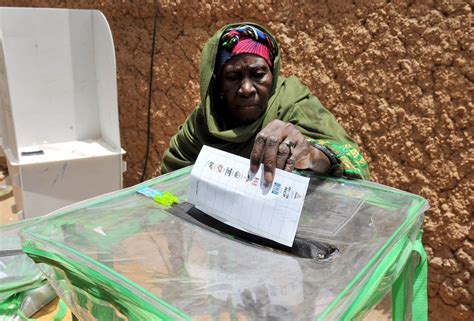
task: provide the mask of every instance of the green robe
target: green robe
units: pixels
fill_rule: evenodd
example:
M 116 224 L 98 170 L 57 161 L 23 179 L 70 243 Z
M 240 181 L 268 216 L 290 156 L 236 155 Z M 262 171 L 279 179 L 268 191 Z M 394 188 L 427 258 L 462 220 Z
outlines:
M 163 158 L 161 170 L 162 174 L 190 165 L 194 163 L 203 145 L 207 145 L 248 158 L 252 149 L 255 135 L 273 120 L 277 119 L 292 123 L 310 142 L 325 146 L 337 157 L 340 163 L 330 174 L 336 176 L 347 176 L 356 178 L 369 179 L 369 175 L 367 163 L 360 154 L 357 146 L 328 110 L 324 108 L 317 98 L 310 93 L 309 89 L 294 77 L 279 77 L 280 57 L 278 46 L 273 68 L 273 82 L 267 108 L 264 114 L 253 123 L 236 128 L 228 128 L 221 113 L 226 111 L 224 107 L 220 105 L 214 94 L 215 81 L 214 66 L 220 37 L 226 28 L 241 25 L 241 23 L 227 26 L 221 29 L 208 41 L 203 49 L 200 65 L 200 89 L 201 103 L 179 128 L 178 133 L 170 140 L 170 145 Z M 256 26 L 263 30 L 261 26 L 251 23 L 244 23 Z

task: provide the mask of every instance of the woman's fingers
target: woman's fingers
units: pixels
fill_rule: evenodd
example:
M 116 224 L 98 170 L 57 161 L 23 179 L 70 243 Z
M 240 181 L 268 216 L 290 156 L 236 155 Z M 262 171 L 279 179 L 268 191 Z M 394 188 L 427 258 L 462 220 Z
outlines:
M 291 155 L 291 149 L 293 149 L 289 147 L 292 145 L 288 145 L 284 140 L 284 142 L 280 144 L 278 148 L 276 164 L 276 168 L 281 169 L 285 169 L 286 164 L 288 159 Z
M 264 156 L 263 160 L 264 168 L 264 179 L 266 183 L 271 183 L 273 180 L 275 170 L 277 161 L 277 156 L 281 138 L 276 135 L 270 135 L 266 140 Z
M 264 149 L 265 151 L 266 134 L 262 131 L 256 136 L 254 144 L 250 157 L 250 168 L 251 172 L 256 173 L 258 170 L 263 157 Z
M 290 155 L 290 156 L 287 160 L 284 169 L 285 171 L 292 172 L 295 167 L 295 157 L 294 155 Z
M 282 129 L 285 123 L 279 120 L 275 120 L 271 122 L 263 129 L 257 134 L 255 139 L 253 148 L 250 156 L 251 164 L 250 169 L 253 173 L 257 172 L 263 160 L 265 153 L 266 148 L 267 140 L 270 136 L 276 137 L 278 142 L 283 134 Z
M 264 163 L 264 179 L 267 184 L 272 183 L 276 167 L 291 172 L 296 166 L 300 164 L 299 158 L 306 153 L 308 147 L 303 135 L 291 124 L 277 120 L 272 122 L 259 133 L 256 137 L 254 145 L 250 156 L 251 162 L 250 170 L 254 173 L 258 171 L 260 164 Z

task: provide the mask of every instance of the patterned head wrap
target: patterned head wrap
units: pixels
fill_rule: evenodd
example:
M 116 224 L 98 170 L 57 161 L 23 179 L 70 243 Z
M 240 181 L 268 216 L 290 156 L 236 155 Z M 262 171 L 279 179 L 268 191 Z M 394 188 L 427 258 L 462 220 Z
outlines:
M 274 58 L 276 54 L 276 47 L 269 36 L 264 32 L 253 26 L 245 25 L 235 28 L 230 28 L 224 31 L 219 44 L 219 50 L 216 59 L 216 69 L 218 72 L 228 60 L 234 56 L 241 54 L 248 53 L 257 55 L 265 59 L 269 66 L 272 67 Z

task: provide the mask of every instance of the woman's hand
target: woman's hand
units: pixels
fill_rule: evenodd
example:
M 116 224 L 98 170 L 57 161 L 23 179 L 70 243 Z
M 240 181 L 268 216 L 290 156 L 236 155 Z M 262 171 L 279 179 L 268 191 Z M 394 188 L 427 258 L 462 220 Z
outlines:
M 267 184 L 273 183 L 275 167 L 290 172 L 295 168 L 300 169 L 310 169 L 317 173 L 326 173 L 330 167 L 330 161 L 324 153 L 309 145 L 305 138 L 298 129 L 295 128 L 293 124 L 284 122 L 280 120 L 274 120 L 257 134 L 250 157 L 251 162 L 250 169 L 253 173 L 257 172 L 260 166 L 260 162 L 264 164 L 264 179 Z

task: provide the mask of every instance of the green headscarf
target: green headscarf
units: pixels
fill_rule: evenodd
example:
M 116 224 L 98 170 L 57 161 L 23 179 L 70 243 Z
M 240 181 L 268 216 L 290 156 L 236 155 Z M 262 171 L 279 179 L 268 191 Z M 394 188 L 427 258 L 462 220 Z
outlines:
M 248 158 L 252 149 L 255 135 L 273 120 L 277 119 L 291 123 L 312 143 L 323 145 L 334 153 L 342 164 L 331 173 L 338 176 L 345 175 L 360 178 L 369 179 L 367 164 L 358 151 L 357 146 L 338 123 L 333 115 L 321 105 L 318 99 L 311 94 L 307 87 L 294 77 L 287 78 L 279 76 L 280 62 L 280 49 L 273 36 L 265 29 L 255 23 L 241 23 L 224 26 L 211 37 L 203 48 L 200 64 L 200 91 L 201 103 L 180 127 L 177 134 L 171 139 L 169 148 L 164 155 L 161 169 L 161 173 L 169 172 L 190 165 L 194 163 L 203 145 L 207 145 Z M 244 24 L 254 26 L 267 33 L 277 46 L 277 52 L 273 64 L 273 82 L 271 90 L 271 94 L 266 111 L 261 117 L 252 123 L 235 128 L 227 128 L 222 113 L 226 111 L 225 106 L 219 105 L 216 97 L 214 68 L 220 40 L 222 34 L 227 28 L 240 26 Z

